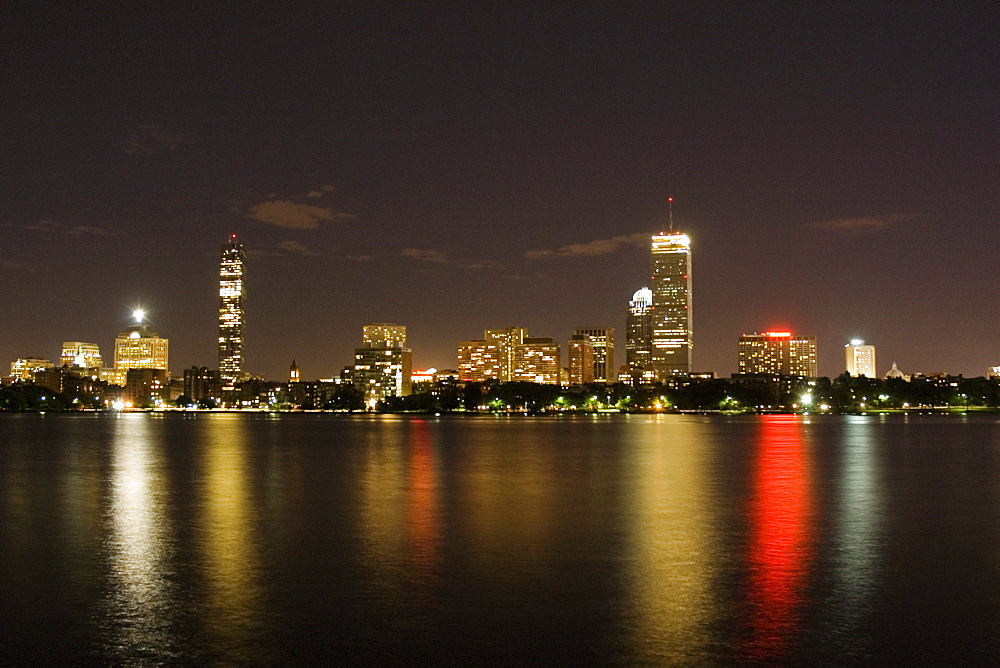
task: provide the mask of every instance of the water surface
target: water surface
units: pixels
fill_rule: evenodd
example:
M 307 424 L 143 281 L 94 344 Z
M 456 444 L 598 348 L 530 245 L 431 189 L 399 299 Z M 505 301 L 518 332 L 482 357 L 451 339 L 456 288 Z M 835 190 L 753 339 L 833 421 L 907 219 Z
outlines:
M 0 660 L 88 663 L 316 663 L 322 661 L 417 663 L 599 662 L 604 663 L 784 663 L 984 662 L 1000 656 L 1000 427 L 997 416 L 724 416 L 428 417 L 189 413 L 98 415 L 0 415 Z

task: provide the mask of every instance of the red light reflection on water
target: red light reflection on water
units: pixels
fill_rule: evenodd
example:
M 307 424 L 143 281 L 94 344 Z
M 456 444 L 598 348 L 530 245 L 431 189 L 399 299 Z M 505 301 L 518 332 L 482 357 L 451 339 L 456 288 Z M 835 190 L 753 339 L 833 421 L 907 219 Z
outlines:
M 795 416 L 771 415 L 762 417 L 750 512 L 751 536 L 749 557 L 750 577 L 748 597 L 752 637 L 745 651 L 750 659 L 766 659 L 780 657 L 786 652 L 789 641 L 799 629 L 801 607 L 812 554 L 813 530 L 811 523 L 811 485 L 807 455 L 801 432 L 801 419 Z
M 410 548 L 412 559 L 426 572 L 434 569 L 437 563 L 437 554 L 440 537 L 438 513 L 437 483 L 433 447 L 429 426 L 422 420 L 412 422 L 410 437 L 408 518 Z

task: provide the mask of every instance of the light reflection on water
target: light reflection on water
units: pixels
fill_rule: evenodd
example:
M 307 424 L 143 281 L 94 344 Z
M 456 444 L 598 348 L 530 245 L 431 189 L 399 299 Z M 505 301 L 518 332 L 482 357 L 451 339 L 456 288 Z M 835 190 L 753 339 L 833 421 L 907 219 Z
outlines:
M 464 419 L 238 415 L 158 416 L 81 418 L 0 417 L 0 611 L 6 621 L 0 659 L 87 663 L 313 663 L 321 660 L 460 663 L 729 663 L 733 662 L 870 663 L 898 659 L 996 658 L 1000 647 L 1000 510 L 1000 426 L 993 417 L 740 417 L 650 416 Z
M 173 635 L 177 610 L 174 580 L 170 577 L 172 553 L 168 508 L 170 501 L 165 484 L 162 457 L 163 444 L 155 432 L 158 425 L 141 415 L 124 415 L 113 422 L 112 458 L 109 483 L 107 559 L 110 579 L 105 612 L 105 642 L 111 661 L 148 660 L 158 658 L 176 658 L 180 640 Z
M 712 647 L 711 625 L 718 613 L 713 590 L 716 577 L 718 544 L 710 538 L 716 524 L 713 490 L 707 479 L 708 458 L 712 453 L 702 445 L 706 436 L 706 423 L 694 420 L 676 421 L 661 419 L 638 430 L 637 437 L 628 445 L 633 449 L 628 460 L 633 465 L 629 535 L 630 551 L 625 556 L 628 565 L 629 599 L 624 602 L 630 618 L 629 639 L 624 649 L 630 660 L 655 663 L 682 656 L 689 660 L 709 660 Z

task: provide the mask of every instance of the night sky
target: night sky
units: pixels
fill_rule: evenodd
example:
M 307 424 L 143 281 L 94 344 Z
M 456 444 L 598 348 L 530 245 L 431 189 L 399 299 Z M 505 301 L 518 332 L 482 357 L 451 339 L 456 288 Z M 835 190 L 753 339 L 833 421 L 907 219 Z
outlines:
M 820 375 L 837 375 L 844 370 L 843 345 L 856 336 L 876 346 L 880 375 L 896 360 L 904 372 L 983 374 L 1000 360 L 995 270 L 1000 242 L 1000 74 L 996 2 L 799 3 L 716 2 L 610 3 L 575 9 L 568 3 L 272 3 L 262 8 L 243 3 L 139 3 L 126 13 L 83 3 L 34 3 L 5 8 L 1 29 L 0 364 L 33 354 L 56 360 L 62 340 L 95 341 L 110 364 L 115 336 L 137 304 L 148 309 L 151 327 L 170 340 L 171 371 L 217 363 L 218 251 L 231 232 L 248 248 L 247 371 L 282 380 L 295 357 L 305 380 L 333 376 L 351 360 L 365 322 L 406 324 L 416 367 L 455 368 L 457 341 L 481 337 L 483 329 L 517 325 L 564 342 L 578 326 L 615 326 L 623 363 L 626 302 L 649 279 L 648 235 L 666 226 L 666 197 L 673 196 L 675 224 L 692 237 L 695 368 L 727 375 L 737 370 L 736 341 L 741 333 L 783 328 L 818 337 Z

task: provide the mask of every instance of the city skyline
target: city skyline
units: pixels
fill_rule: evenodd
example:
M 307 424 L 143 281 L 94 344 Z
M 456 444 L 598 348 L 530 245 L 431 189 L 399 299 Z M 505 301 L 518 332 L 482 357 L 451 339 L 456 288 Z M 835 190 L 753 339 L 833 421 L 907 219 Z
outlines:
M 134 305 L 146 306 L 153 327 L 169 340 L 177 365 L 217 366 L 218 240 L 236 232 L 248 254 L 247 372 L 280 379 L 295 358 L 305 377 L 330 377 L 349 361 L 364 322 L 406 324 L 415 367 L 454 368 L 455 343 L 486 329 L 518 325 L 564 342 L 580 327 L 624 328 L 627 298 L 648 282 L 648 238 L 668 223 L 667 197 L 674 197 L 676 225 L 691 237 L 696 300 L 694 368 L 727 376 L 738 368 L 734 342 L 742 332 L 795 330 L 817 336 L 820 375 L 840 373 L 845 342 L 857 337 L 878 345 L 881 376 L 893 360 L 906 372 L 980 374 L 1000 361 L 996 322 L 982 297 L 1000 235 L 996 209 L 998 120 L 997 9 L 987 4 L 879 6 L 861 3 L 732 6 L 714 2 L 619 8 L 408 6 L 373 4 L 355 7 L 260 7 L 119 12 L 113 8 L 32 6 L 12 11 L 5 22 L 4 184 L 0 207 L 0 356 L 58 358 L 60 341 L 95 342 L 106 352 Z

